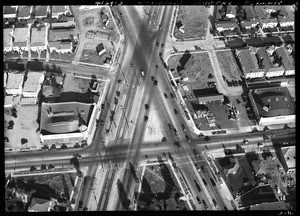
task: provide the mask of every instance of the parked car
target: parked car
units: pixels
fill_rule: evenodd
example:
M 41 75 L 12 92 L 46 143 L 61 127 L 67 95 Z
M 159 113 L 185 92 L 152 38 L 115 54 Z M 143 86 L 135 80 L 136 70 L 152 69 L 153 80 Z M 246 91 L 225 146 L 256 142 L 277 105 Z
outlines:
M 139 183 L 139 179 L 136 175 L 135 178 L 134 178 L 136 183 Z
M 158 82 L 155 78 L 155 80 L 153 80 L 153 84 L 156 85 L 158 84 Z
M 79 201 L 78 209 L 80 209 L 78 210 L 82 209 L 83 205 L 83 202 L 81 201 Z
M 164 49 L 164 43 L 162 43 L 161 46 L 162 49 Z
M 208 209 L 208 207 L 205 201 L 206 200 L 202 200 L 203 204 L 205 209 Z
M 197 170 L 197 171 L 201 171 L 200 170 L 197 163 L 194 163 L 194 165 Z
M 151 80 L 152 82 L 156 79 L 155 78 L 154 76 L 151 76 Z
M 198 156 L 198 152 L 194 149 L 193 148 L 193 152 L 195 156 Z
M 218 206 L 216 200 L 214 198 L 212 200 L 214 205 L 215 205 L 216 208 Z
M 144 120 L 145 122 L 148 121 L 148 116 L 144 116 Z
M 157 40 L 156 45 L 157 46 L 159 46 L 159 42 Z
M 174 112 L 177 116 L 178 112 L 174 107 Z
M 145 104 L 145 108 L 146 110 L 150 107 L 149 106 L 148 104 Z
M 141 71 L 142 76 L 146 75 L 145 74 L 143 70 L 141 70 Z
M 162 25 L 160 23 L 159 26 L 159 30 L 161 30 Z
M 239 99 L 236 99 L 237 103 L 240 104 L 241 103 Z
M 179 134 L 178 133 L 176 129 L 174 127 L 173 131 L 174 129 L 174 134 L 178 137 Z
M 168 97 L 166 93 L 164 93 L 164 96 L 167 100 Z
M 186 135 L 186 138 L 189 143 L 191 141 L 188 135 Z
M 166 137 L 163 137 L 162 140 L 162 142 L 167 142 L 167 141 Z
M 195 181 L 197 180 L 194 180 L 196 187 L 199 193 L 200 191 L 201 193 L 201 188 L 197 182 Z
M 173 93 L 170 92 L 171 97 L 174 98 L 174 97 Z
M 168 125 L 168 126 L 170 130 L 172 130 L 172 126 L 169 122 Z
M 200 205 L 202 203 L 199 197 L 197 195 L 196 199 Z
M 185 132 L 186 130 L 184 124 L 182 124 L 182 128 Z
M 202 180 L 205 186 L 207 186 L 207 183 L 205 179 L 203 177 Z
M 216 187 L 216 185 L 213 179 L 211 178 L 210 177 L 211 185 L 212 183 L 213 187 Z
M 204 166 L 201 165 L 201 169 L 203 173 L 204 172 L 206 171 L 204 167 Z

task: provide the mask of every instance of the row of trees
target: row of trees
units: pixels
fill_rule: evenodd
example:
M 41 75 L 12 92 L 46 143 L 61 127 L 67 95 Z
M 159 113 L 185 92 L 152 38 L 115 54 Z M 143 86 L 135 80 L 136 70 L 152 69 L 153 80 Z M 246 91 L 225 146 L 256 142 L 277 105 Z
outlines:
M 36 167 L 32 165 L 30 168 L 30 170 L 31 172 L 39 170 L 36 168 L 38 167 Z M 42 164 L 40 170 L 46 170 L 47 168 L 47 166 L 44 164 Z M 50 164 L 48 166 L 48 169 L 53 169 L 56 167 L 54 165 Z

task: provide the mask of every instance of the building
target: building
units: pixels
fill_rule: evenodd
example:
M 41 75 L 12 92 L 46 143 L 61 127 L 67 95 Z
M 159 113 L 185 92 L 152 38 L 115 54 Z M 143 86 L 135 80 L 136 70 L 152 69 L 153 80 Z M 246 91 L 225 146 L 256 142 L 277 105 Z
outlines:
M 107 51 L 105 49 L 103 43 L 101 43 L 97 45 L 96 50 L 96 51 L 98 54 L 100 56 Z
M 276 18 L 268 18 L 270 19 L 265 19 L 261 20 L 262 28 L 262 29 L 267 28 L 274 28 L 278 26 L 278 22 Z
M 231 166 L 225 169 L 224 168 L 224 173 L 227 177 L 229 174 L 233 174 L 234 175 L 236 173 L 240 166 L 239 161 L 237 157 L 230 157 L 230 159 L 229 159 L 231 163 L 230 165 Z
M 61 29 L 54 30 L 50 29 L 49 32 L 49 42 L 60 41 L 64 40 L 65 41 L 71 41 L 71 37 L 75 35 L 75 31 L 72 29 L 69 30 Z
M 59 49 L 56 50 L 57 52 L 62 53 L 67 53 L 72 51 L 72 43 L 70 42 L 61 42 L 59 46 Z
M 255 210 L 253 211 L 262 210 L 260 211 L 265 210 L 263 211 L 272 210 L 279 210 L 277 211 L 284 210 L 288 210 L 288 209 L 285 203 L 281 201 L 277 201 L 279 202 L 266 203 L 251 205 L 249 210 Z
M 242 67 L 243 72 L 246 79 L 259 78 L 260 78 L 264 77 L 265 73 L 265 70 L 263 69 L 259 69 L 259 68 L 255 54 L 255 52 L 251 51 L 248 49 L 244 49 L 240 50 L 237 50 L 236 53 Z
M 227 40 L 227 46 L 232 49 L 242 48 L 246 46 L 247 46 L 245 42 L 242 38 L 236 38 L 232 40 Z
M 251 38 L 245 39 L 245 43 L 249 46 L 258 47 L 264 47 L 265 45 L 265 43 L 261 37 L 253 37 L 255 38 Z
M 21 19 L 29 19 L 30 17 L 30 15 L 33 11 L 33 6 L 19 6 L 18 13 L 18 17 L 19 21 Z
M 295 158 L 296 160 L 295 151 L 295 146 L 284 146 L 283 148 L 282 146 L 278 152 L 278 158 L 282 165 L 285 171 L 285 172 L 290 173 L 295 171 L 296 167 Z
M 60 15 L 68 13 L 67 12 L 66 6 L 60 5 L 52 5 L 52 18 L 58 18 Z
M 5 91 L 6 89 L 6 93 L 10 95 L 21 94 L 22 90 L 22 87 L 24 78 L 23 73 L 15 73 L 11 72 L 7 74 L 9 75 L 8 76 Z
M 37 98 L 39 92 L 41 88 L 41 84 L 43 83 L 44 79 L 44 74 L 39 72 L 28 72 L 27 74 L 27 78 L 25 82 L 24 81 L 24 85 L 22 93 L 23 97 Z
M 199 104 L 205 104 L 209 102 L 222 102 L 224 101 L 224 97 L 223 94 L 219 93 L 217 89 L 215 88 L 207 88 L 205 89 L 197 89 L 193 90 L 192 89 L 193 93 L 198 100 L 199 102 Z
M 265 69 L 267 71 L 272 67 L 272 63 L 266 50 L 266 47 L 263 47 L 259 48 L 256 54 L 259 68 Z
M 67 29 L 71 29 L 76 27 L 76 23 L 74 19 L 75 18 L 72 18 L 66 22 L 53 22 L 51 25 L 51 29 L 55 30 L 58 29 L 62 29 L 66 30 Z
M 43 5 L 41 6 L 35 6 L 35 18 L 45 18 L 47 16 L 48 6 Z
M 274 77 L 279 77 L 284 75 L 284 69 L 281 65 L 280 67 L 273 67 L 271 68 L 267 71 L 266 72 L 265 77 L 269 78 Z
M 240 23 L 242 29 L 243 27 L 247 29 L 255 28 L 259 23 L 259 20 L 257 19 L 253 19 L 249 20 L 242 20 Z
M 14 32 L 12 28 L 7 28 L 3 29 L 3 37 L 4 51 L 8 52 L 12 50 L 13 38 L 12 36 L 14 35 L 13 32 Z
M 215 24 L 215 26 L 217 30 L 217 31 L 221 32 L 225 30 L 234 30 L 235 28 L 239 28 L 237 23 L 232 21 L 217 21 Z
M 295 75 L 295 61 L 291 54 L 288 51 L 288 50 L 283 47 L 279 47 L 281 48 L 277 48 L 275 52 L 276 52 L 277 57 L 280 59 L 285 70 L 284 74 L 287 76 L 294 75 Z
M 18 6 L 3 6 L 3 16 L 4 20 L 6 18 L 16 18 L 17 16 Z
M 249 92 L 249 96 L 254 112 L 256 118 L 259 125 L 265 126 L 275 124 L 285 124 L 295 122 L 295 106 L 294 102 L 291 97 L 287 88 L 285 87 L 269 87 L 271 88 L 255 89 L 251 89 Z
M 255 11 L 253 6 L 249 5 L 244 5 L 246 6 L 243 6 L 247 19 L 252 20 L 252 19 L 256 19 L 257 17 L 257 15 Z
M 31 212 L 49 212 L 52 208 L 53 210 L 55 200 L 54 198 L 48 199 L 33 197 L 31 201 L 29 208 L 28 206 L 28 211 Z
M 265 19 L 269 17 L 267 17 L 267 13 L 263 8 L 263 6 L 254 6 L 254 9 L 256 13 L 260 19 Z
M 265 174 L 267 173 L 263 162 L 262 160 L 254 160 L 253 162 L 252 160 L 252 165 L 256 176 L 266 175 Z
M 232 19 L 236 17 L 236 5 L 227 5 L 225 10 L 226 16 L 227 17 L 230 19 Z

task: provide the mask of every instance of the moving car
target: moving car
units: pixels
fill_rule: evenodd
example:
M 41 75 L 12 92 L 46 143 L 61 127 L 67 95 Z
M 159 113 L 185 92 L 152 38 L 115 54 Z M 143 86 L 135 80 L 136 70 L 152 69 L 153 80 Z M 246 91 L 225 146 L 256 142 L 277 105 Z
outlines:
M 146 75 L 145 74 L 143 70 L 141 70 L 141 71 L 142 76 Z

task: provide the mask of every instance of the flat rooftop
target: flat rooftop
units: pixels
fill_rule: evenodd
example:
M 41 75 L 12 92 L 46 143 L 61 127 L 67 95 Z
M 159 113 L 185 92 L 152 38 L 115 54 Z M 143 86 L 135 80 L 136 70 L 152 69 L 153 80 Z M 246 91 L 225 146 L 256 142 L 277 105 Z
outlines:
M 39 85 L 39 80 L 43 74 L 44 73 L 36 72 L 28 72 L 27 76 L 27 80 L 25 81 L 23 91 L 28 92 L 36 92 Z
M 19 18 L 24 18 L 29 16 L 30 15 L 30 11 L 32 6 L 19 6 L 18 15 Z
M 40 124 L 41 128 L 41 134 L 58 134 L 74 132 L 79 132 L 79 125 L 83 124 L 84 125 L 88 126 L 89 119 L 93 108 L 93 104 L 80 103 L 76 102 L 70 102 L 66 103 L 42 103 L 41 112 L 41 120 Z
M 11 34 L 10 33 L 12 30 L 12 28 L 5 28 L 7 29 L 3 29 L 3 43 L 6 44 L 10 44 L 11 38 Z
M 288 147 L 282 147 L 281 150 L 284 156 L 284 158 L 286 162 L 288 168 L 294 168 L 296 167 L 295 160 L 295 146 L 290 146 Z
M 53 5 L 52 8 L 52 13 L 64 13 L 65 11 L 65 6 L 59 5 Z
M 8 89 L 18 89 L 21 82 L 23 78 L 23 73 L 8 73 L 8 77 L 6 87 Z
M 272 87 L 274 88 L 269 88 L 257 89 L 252 92 L 252 95 L 254 99 L 260 116 L 263 117 L 272 117 L 279 116 L 292 115 L 296 113 L 295 105 L 291 97 L 287 88 L 285 87 Z M 263 109 L 264 106 L 269 106 L 269 110 L 268 112 Z
M 26 37 L 28 36 L 28 27 L 24 28 L 15 28 L 15 41 L 13 42 L 25 42 L 27 41 Z
M 43 44 L 45 43 L 46 29 L 44 26 L 43 28 L 40 29 L 42 30 L 38 30 L 38 28 L 32 28 L 31 37 L 31 44 L 36 43 L 43 43 Z

